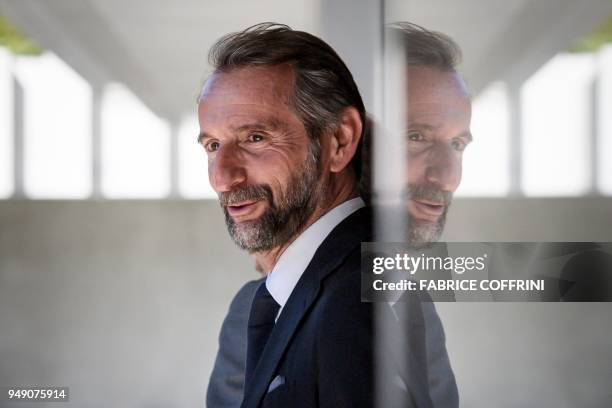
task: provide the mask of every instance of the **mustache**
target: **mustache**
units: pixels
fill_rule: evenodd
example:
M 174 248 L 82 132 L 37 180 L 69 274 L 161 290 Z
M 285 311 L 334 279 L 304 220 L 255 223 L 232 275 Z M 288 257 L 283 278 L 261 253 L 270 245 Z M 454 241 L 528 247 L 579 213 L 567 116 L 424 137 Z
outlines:
M 448 205 L 451 203 L 453 195 L 452 192 L 444 191 L 433 185 L 429 184 L 420 185 L 412 184 L 408 184 L 403 191 L 404 197 L 407 199 L 420 200 L 418 199 L 429 201 L 438 202 L 444 205 Z
M 250 186 L 239 187 L 227 192 L 222 192 L 218 194 L 219 202 L 222 207 L 224 207 L 238 203 L 251 200 L 268 200 L 268 202 L 272 203 L 272 188 L 268 185 L 248 185 Z

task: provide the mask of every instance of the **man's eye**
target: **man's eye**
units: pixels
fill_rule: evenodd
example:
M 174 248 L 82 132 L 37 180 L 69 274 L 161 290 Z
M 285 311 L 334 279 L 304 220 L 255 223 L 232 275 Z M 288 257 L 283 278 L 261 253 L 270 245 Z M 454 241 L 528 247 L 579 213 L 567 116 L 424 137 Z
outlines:
M 250 135 L 249 134 L 248 140 L 251 142 L 259 142 L 264 140 L 264 136 L 260 134 L 255 133 Z
M 218 150 L 219 146 L 219 142 L 213 141 L 211 141 L 205 145 L 205 148 L 207 152 L 214 152 Z
M 423 136 L 420 133 L 416 132 L 411 132 L 409 133 L 408 133 L 407 137 L 409 141 L 418 142 L 423 140 Z
M 460 151 L 464 151 L 467 145 L 466 144 L 463 140 L 459 139 L 454 139 L 451 143 L 452 146 L 455 150 Z

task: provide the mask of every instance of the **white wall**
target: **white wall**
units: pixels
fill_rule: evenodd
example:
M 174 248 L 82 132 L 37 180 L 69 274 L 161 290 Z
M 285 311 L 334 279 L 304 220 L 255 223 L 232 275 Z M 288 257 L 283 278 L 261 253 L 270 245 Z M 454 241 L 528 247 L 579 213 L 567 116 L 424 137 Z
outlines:
M 205 389 L 216 351 L 218 331 L 232 296 L 245 281 L 257 277 L 249 258 L 235 249 L 226 232 L 221 211 L 215 202 L 185 202 L 115 201 L 111 202 L 16 201 L 0 203 L 0 385 L 62 385 L 70 387 L 70 407 L 186 407 L 203 406 Z

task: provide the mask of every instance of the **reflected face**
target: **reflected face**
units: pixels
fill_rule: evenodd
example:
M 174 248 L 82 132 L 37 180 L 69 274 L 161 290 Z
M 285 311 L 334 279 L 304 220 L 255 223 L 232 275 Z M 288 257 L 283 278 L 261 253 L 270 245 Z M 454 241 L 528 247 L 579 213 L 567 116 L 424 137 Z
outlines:
M 446 216 L 453 194 L 461 181 L 462 161 L 463 151 L 470 142 L 471 103 L 464 83 L 456 72 L 444 72 L 432 67 L 410 66 L 408 73 L 407 157 L 407 184 L 406 191 L 409 228 L 408 241 L 415 246 L 422 246 L 438 240 L 443 230 Z
M 200 97 L 198 112 L 200 128 L 199 141 L 207 152 L 209 178 L 211 185 L 218 194 L 230 234 L 238 246 L 251 252 L 269 250 L 288 241 L 298 230 L 312 213 L 317 199 L 318 163 L 318 148 L 311 142 L 301 121 L 291 109 L 289 103 L 293 90 L 294 75 L 291 67 L 286 66 L 239 68 L 226 73 L 216 73 L 207 82 Z

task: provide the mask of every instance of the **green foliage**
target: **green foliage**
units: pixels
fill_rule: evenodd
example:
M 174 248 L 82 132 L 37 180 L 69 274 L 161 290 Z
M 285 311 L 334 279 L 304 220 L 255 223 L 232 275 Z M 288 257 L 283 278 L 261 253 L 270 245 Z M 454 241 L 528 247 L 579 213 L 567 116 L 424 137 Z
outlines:
M 40 47 L 26 36 L 10 23 L 6 17 L 0 15 L 0 46 L 3 46 L 11 50 L 14 54 L 27 55 L 38 55 L 43 51 Z
M 576 41 L 570 48 L 570 52 L 593 52 L 599 49 L 603 44 L 612 43 L 612 14 L 599 26 L 595 30 Z

